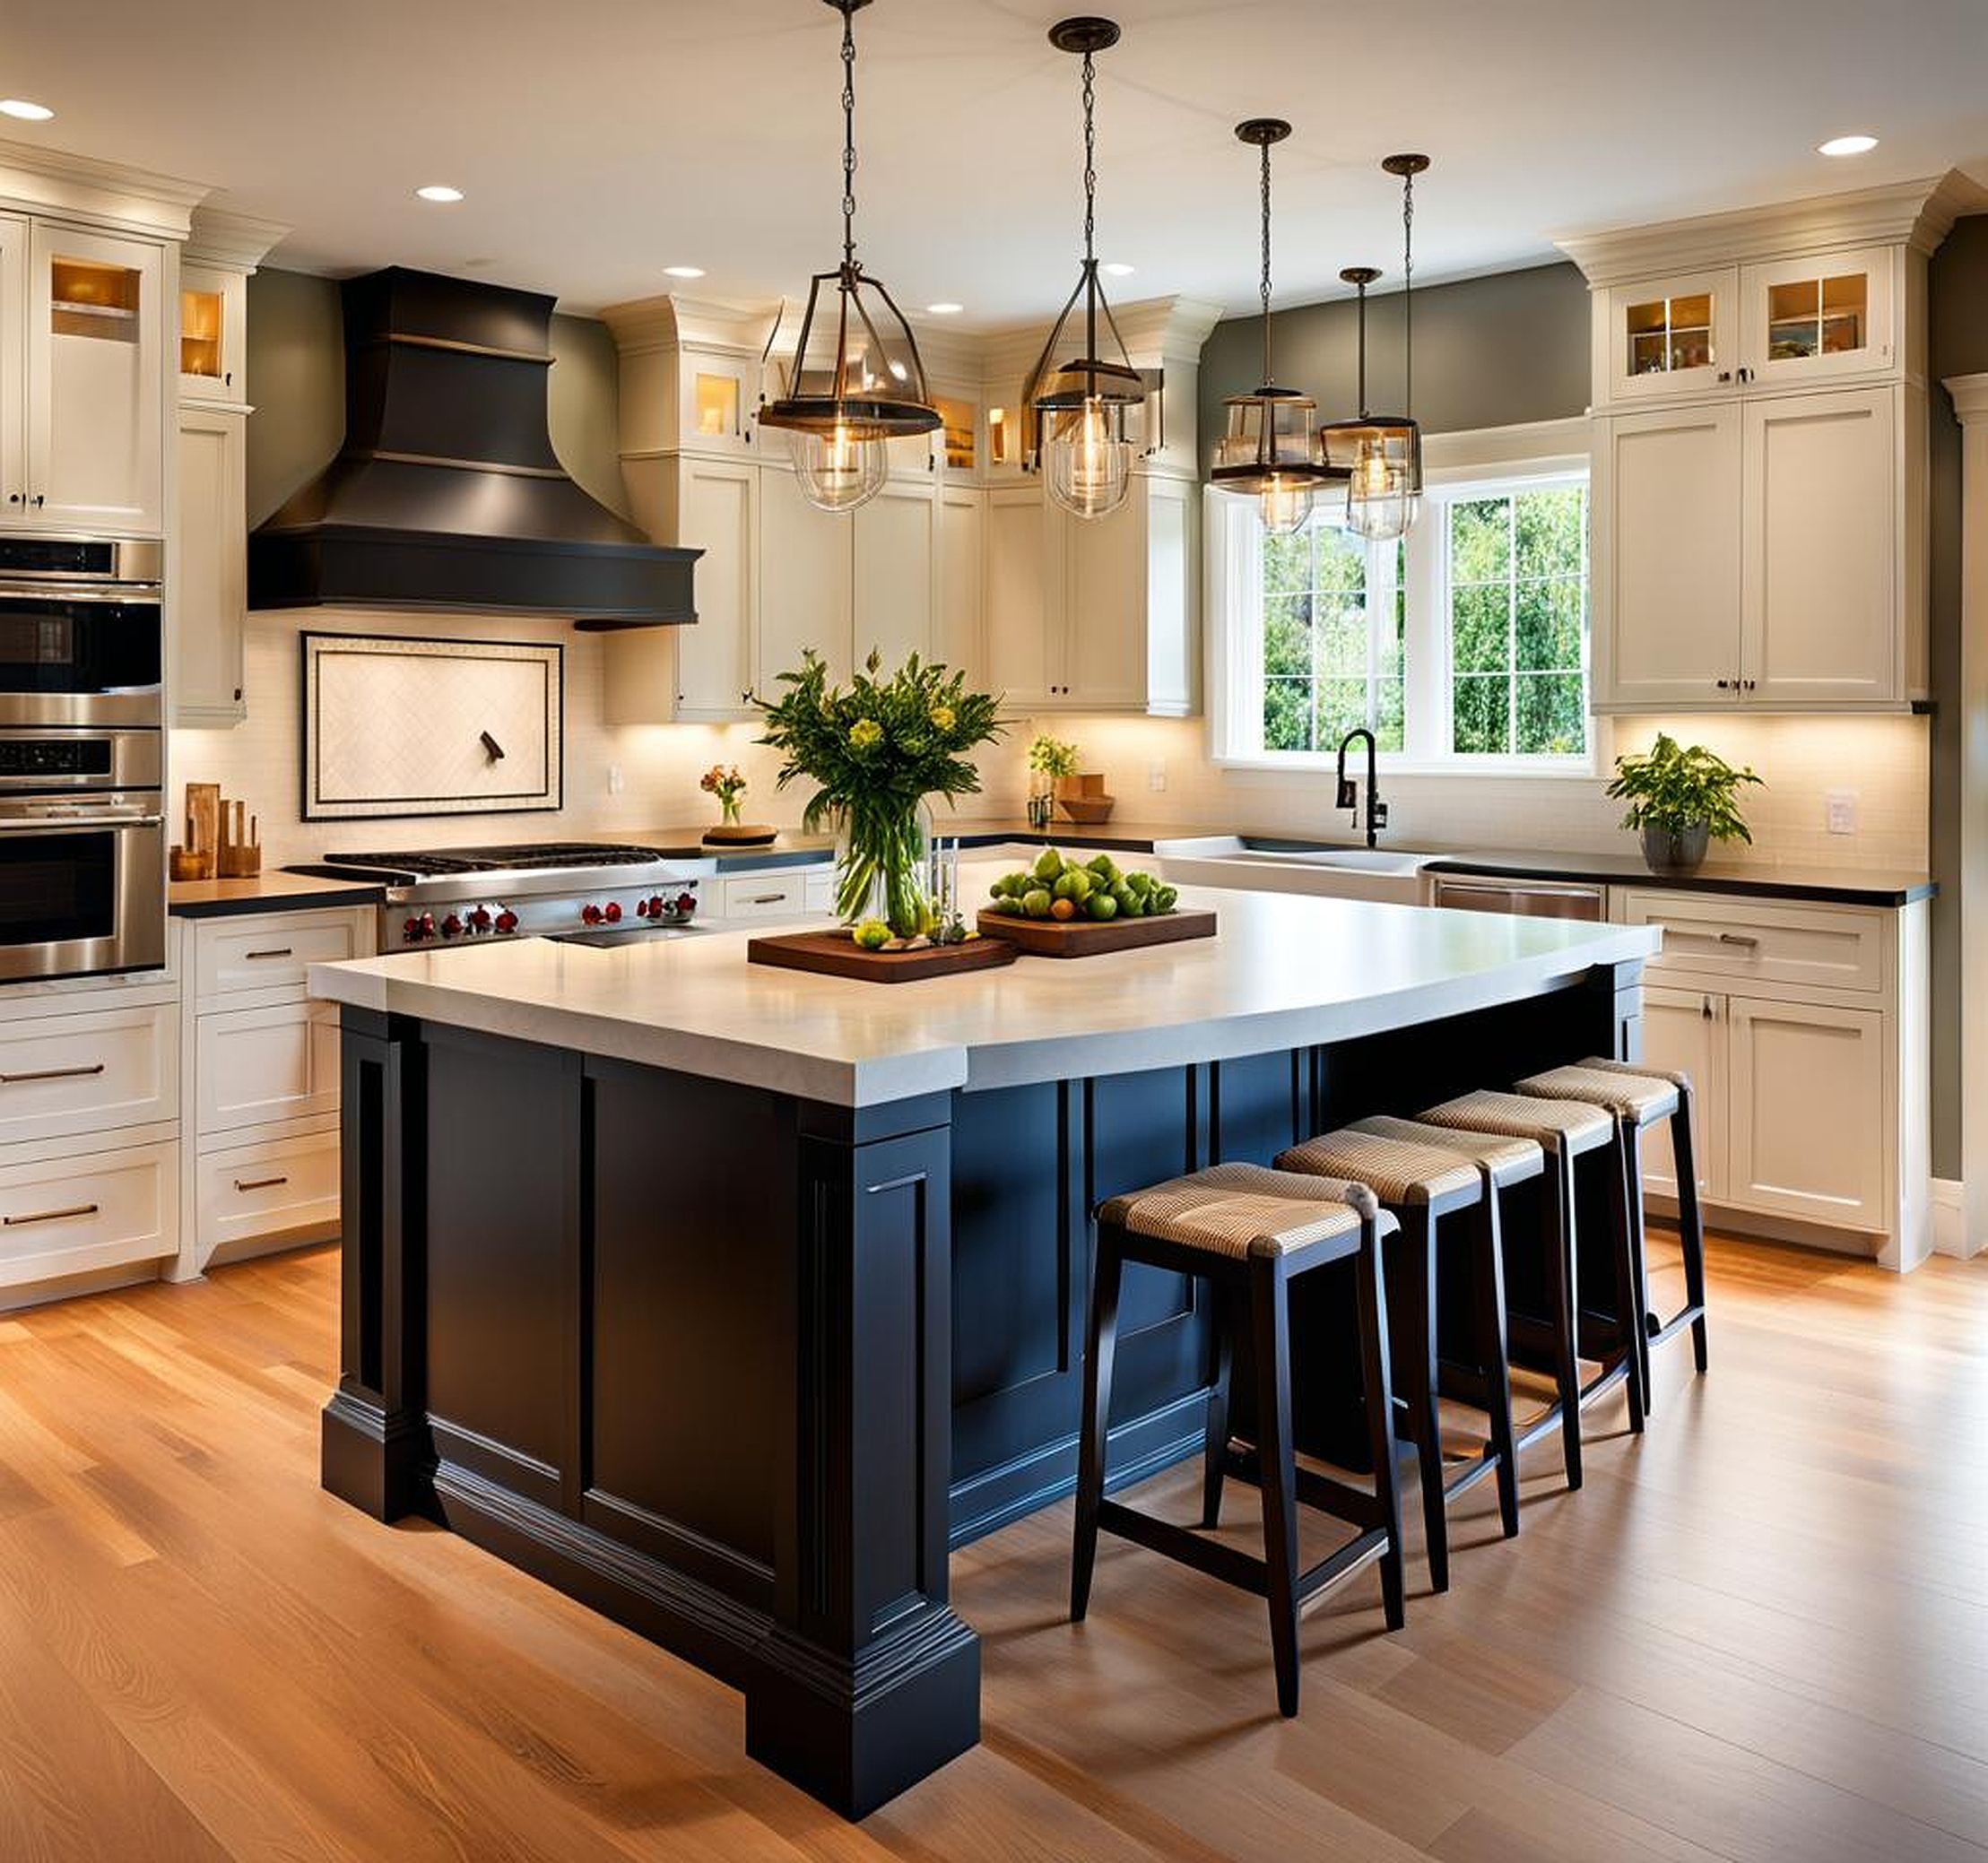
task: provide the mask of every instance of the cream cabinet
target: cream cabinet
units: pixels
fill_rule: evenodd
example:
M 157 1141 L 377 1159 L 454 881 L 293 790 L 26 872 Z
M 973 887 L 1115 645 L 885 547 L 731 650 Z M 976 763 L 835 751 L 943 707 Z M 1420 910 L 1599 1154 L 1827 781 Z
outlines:
M 854 512 L 852 524 L 854 659 L 860 665 L 874 649 L 885 668 L 895 668 L 913 653 L 928 659 L 933 654 L 941 591 L 942 504 L 939 477 L 929 473 L 889 481 L 878 497 Z
M 1723 1194 L 1726 1120 L 1721 1094 L 1724 1073 L 1723 999 L 1712 993 L 1654 985 L 1644 990 L 1643 1060 L 1651 1066 L 1685 1073 L 1694 1084 L 1693 1149 L 1698 1193 L 1704 1200 Z M 1674 1200 L 1678 1191 L 1678 1171 L 1667 1122 L 1646 1134 L 1643 1142 L 1644 1182 L 1648 1191 Z
M 182 264 L 179 279 L 178 328 L 178 392 L 181 401 L 244 405 L 247 398 L 246 346 L 247 273 L 241 269 L 198 264 L 190 261 Z
M 807 501 L 794 473 L 784 466 L 764 468 L 761 479 L 761 576 L 757 655 L 760 683 L 771 691 L 781 673 L 800 669 L 805 649 L 813 649 L 827 665 L 831 681 L 846 682 L 853 666 L 855 622 L 854 609 L 854 523 L 850 516 L 823 512 Z
M 986 573 L 985 538 L 988 493 L 978 488 L 948 483 L 942 490 L 940 570 L 932 646 L 933 656 L 950 667 L 965 672 L 970 685 L 985 681 L 985 615 Z
M 1038 484 L 993 485 L 987 494 L 985 518 L 985 667 L 987 686 L 1016 706 L 1040 706 L 1048 702 L 1050 678 L 1044 591 L 1047 584 L 1048 549 L 1043 496 Z
M 1596 310 L 1595 365 L 1607 387 L 1600 401 L 1630 403 L 1674 396 L 1732 384 L 1738 368 L 1739 282 L 1736 270 L 1726 267 L 1632 282 L 1605 292 Z
M 1742 333 L 1740 360 L 1747 388 L 1768 391 L 1818 382 L 1834 385 L 1849 377 L 1888 374 L 1897 362 L 1895 333 L 1902 252 L 1891 247 L 1871 247 L 1749 264 L 1738 274 Z
M 181 726 L 230 726 L 244 717 L 244 651 L 247 618 L 246 408 L 187 403 L 178 410 L 177 434 L 178 501 L 169 550 L 167 596 L 172 617 L 169 636 L 172 650 L 169 689 L 174 721 Z
M 24 218 L 0 214 L 0 524 L 20 524 L 28 512 L 27 430 L 27 332 L 24 313 L 30 225 Z

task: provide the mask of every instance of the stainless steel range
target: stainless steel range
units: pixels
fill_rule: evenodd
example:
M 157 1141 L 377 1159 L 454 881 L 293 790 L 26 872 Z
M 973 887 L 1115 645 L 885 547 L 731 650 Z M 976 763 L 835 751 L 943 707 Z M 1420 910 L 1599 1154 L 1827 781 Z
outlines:
M 399 852 L 337 854 L 289 871 L 383 884 L 388 891 L 379 915 L 379 949 L 386 952 L 454 944 L 490 944 L 533 935 L 604 946 L 690 932 L 698 908 L 699 882 L 716 871 L 715 861 L 666 858 L 647 848 L 612 844 L 556 843 Z

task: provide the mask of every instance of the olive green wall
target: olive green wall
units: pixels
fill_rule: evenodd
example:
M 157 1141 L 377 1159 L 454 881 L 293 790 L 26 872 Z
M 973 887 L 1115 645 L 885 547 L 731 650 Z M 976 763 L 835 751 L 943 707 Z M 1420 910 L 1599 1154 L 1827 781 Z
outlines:
M 1564 262 L 1426 288 L 1414 292 L 1413 412 L 1428 432 L 1463 431 L 1580 415 L 1589 400 L 1588 295 L 1579 270 Z M 1315 396 L 1324 420 L 1357 412 L 1358 314 L 1352 299 L 1280 310 L 1272 319 L 1277 377 Z M 1225 319 L 1212 333 L 1201 355 L 1200 417 L 1204 459 L 1224 428 L 1223 400 L 1260 385 L 1262 338 L 1260 316 Z M 1370 298 L 1368 310 L 1368 399 L 1376 412 L 1399 412 L 1402 378 L 1402 299 L 1393 291 Z
M 257 411 L 249 420 L 247 455 L 247 513 L 253 527 L 337 454 L 344 431 L 343 324 L 337 281 L 265 268 L 249 280 L 247 367 L 250 397 Z M 629 509 L 618 451 L 618 356 L 611 334 L 599 320 L 554 315 L 550 343 L 555 360 L 549 377 L 549 423 L 554 448 L 567 471 L 590 495 L 625 516 Z

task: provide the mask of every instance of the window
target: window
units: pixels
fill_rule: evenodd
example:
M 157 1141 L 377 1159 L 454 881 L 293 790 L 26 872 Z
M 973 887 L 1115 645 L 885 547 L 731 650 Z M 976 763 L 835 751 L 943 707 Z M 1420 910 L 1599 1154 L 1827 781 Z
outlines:
M 1304 765 L 1333 757 L 1346 732 L 1364 725 L 1399 767 L 1585 772 L 1593 754 L 1588 671 L 1588 490 L 1584 460 L 1567 456 L 1567 434 L 1550 433 L 1562 450 L 1539 461 L 1434 471 L 1418 523 L 1400 542 L 1370 546 L 1339 526 L 1336 499 L 1325 500 L 1305 532 L 1283 539 L 1265 536 L 1252 501 L 1211 494 L 1211 692 L 1218 760 Z M 1429 444 L 1466 452 L 1479 437 L 1444 437 Z

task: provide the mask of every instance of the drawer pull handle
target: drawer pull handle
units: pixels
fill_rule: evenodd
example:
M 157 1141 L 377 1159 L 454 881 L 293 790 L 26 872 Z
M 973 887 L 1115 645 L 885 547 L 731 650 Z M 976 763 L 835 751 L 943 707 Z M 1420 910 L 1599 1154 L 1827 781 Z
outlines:
M 246 961 L 257 961 L 286 958 L 294 956 L 293 948 L 286 947 L 276 949 L 247 951 L 245 955 Z
M 100 1076 L 106 1072 L 106 1063 L 99 1062 L 93 1064 L 11 1073 L 0 1073 L 0 1086 Z
M 784 893 L 777 893 L 770 895 L 755 896 L 747 900 L 748 905 L 761 906 L 784 903 L 788 896 Z
M 1723 944 L 1750 949 L 1758 948 L 1761 941 L 1759 937 L 1726 932 L 1719 934 L 1719 941 Z
M 0 1218 L 0 1226 L 17 1226 L 92 1216 L 99 1213 L 100 1205 L 91 1203 L 42 1211 L 27 1215 L 7 1215 Z
M 259 1190 L 285 1185 L 289 1181 L 287 1175 L 277 1175 L 265 1178 L 245 1180 L 239 1178 L 234 1179 L 234 1188 L 238 1192 L 246 1193 Z

